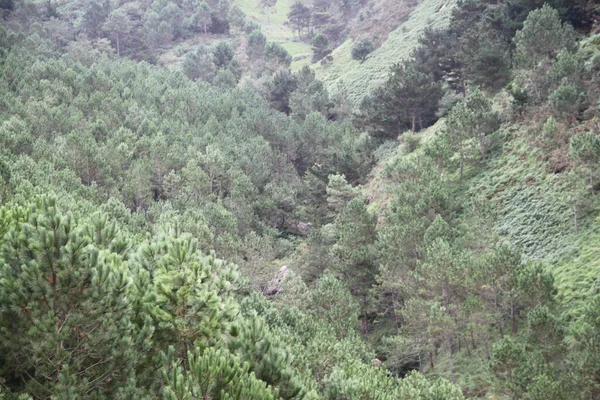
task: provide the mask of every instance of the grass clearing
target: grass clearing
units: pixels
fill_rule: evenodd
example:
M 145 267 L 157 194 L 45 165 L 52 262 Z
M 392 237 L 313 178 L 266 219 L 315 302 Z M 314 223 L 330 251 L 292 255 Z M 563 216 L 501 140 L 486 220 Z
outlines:
M 295 35 L 292 29 L 286 24 L 289 11 L 295 0 L 278 0 L 269 17 L 264 9 L 259 4 L 259 0 L 235 0 L 234 4 L 238 6 L 250 19 L 261 26 L 262 31 L 269 41 L 280 43 L 290 54 L 294 60 L 292 66 L 292 70 L 298 69 L 305 65 L 310 64 L 310 58 L 312 55 L 312 50 L 310 45 L 300 41 Z

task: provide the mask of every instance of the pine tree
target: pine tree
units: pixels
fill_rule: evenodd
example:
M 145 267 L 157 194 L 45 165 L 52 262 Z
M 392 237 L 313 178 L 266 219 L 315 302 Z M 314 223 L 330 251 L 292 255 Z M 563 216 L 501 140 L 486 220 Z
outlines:
M 374 252 L 376 216 L 369 213 L 363 201 L 357 198 L 351 200 L 338 216 L 335 222 L 338 239 L 334 251 L 339 257 L 344 269 L 345 280 L 349 285 L 352 291 L 358 294 L 364 294 L 366 290 L 373 281 L 374 275 L 373 268 Z
M 278 0 L 259 0 L 260 5 L 266 9 L 267 13 L 267 23 L 270 24 L 270 16 L 273 6 L 274 8 Z
M 305 28 L 310 33 L 311 16 L 311 12 L 310 8 L 306 6 L 302 3 L 297 1 L 291 6 L 290 11 L 287 16 L 289 22 L 297 33 L 299 37 L 302 37 L 302 32 Z
M 233 49 L 225 42 L 221 41 L 215 47 L 212 52 L 213 56 L 213 61 L 217 68 L 226 68 L 233 59 L 234 55 Z
M 453 146 L 459 154 L 460 160 L 460 176 L 462 181 L 464 173 L 464 166 L 468 158 L 468 146 L 467 142 L 472 139 L 476 139 L 479 143 L 481 158 L 485 157 L 487 146 L 488 136 L 498 128 L 499 124 L 499 117 L 492 109 L 491 101 L 479 90 L 475 90 L 466 99 L 455 106 L 449 114 L 446 120 L 446 133 L 448 140 Z
M 523 70 L 523 75 L 520 79 L 523 83 L 533 94 L 534 99 L 539 103 L 547 96 L 547 87 L 546 74 L 553 62 L 561 52 L 575 52 L 576 48 L 575 32 L 572 26 L 561 22 L 558 12 L 549 6 L 545 5 L 540 9 L 530 12 L 521 30 L 516 33 L 514 40 L 515 49 L 514 54 L 515 66 Z
M 292 362 L 289 351 L 268 329 L 263 319 L 254 313 L 248 316 L 239 329 L 239 335 L 229 342 L 229 349 L 249 366 L 249 371 L 275 391 L 283 399 L 300 399 L 305 396 L 291 366 Z
M 183 368 L 180 360 L 176 358 L 174 350 L 170 348 L 167 352 L 162 354 L 163 364 L 163 376 L 166 386 L 162 388 L 163 396 L 170 400 L 189 400 L 203 398 L 219 400 L 274 400 L 278 398 L 277 393 L 272 391 L 265 383 L 257 379 L 240 360 L 225 349 L 209 348 L 203 351 L 199 348 L 189 352 L 187 357 L 189 368 Z
M 210 7 L 206 2 L 202 2 L 198 7 L 195 15 L 198 22 L 202 28 L 203 33 L 206 34 L 208 33 L 208 27 L 212 20 L 212 16 L 211 18 L 212 11 Z
M 378 89 L 362 103 L 361 110 L 366 116 L 367 122 L 373 126 L 377 135 L 383 137 L 394 138 L 408 128 L 414 132 L 421 128 L 426 127 L 434 121 L 439 102 L 443 94 L 440 84 L 434 81 L 432 76 L 423 73 L 416 69 L 414 65 L 398 64 L 392 68 L 386 84 Z
M 156 245 L 158 253 L 155 257 L 154 277 L 160 321 L 156 334 L 162 348 L 173 346 L 178 356 L 182 358 L 195 347 L 203 348 L 218 343 L 227 331 L 234 318 L 237 307 L 229 296 L 239 273 L 234 267 L 212 257 L 204 257 L 199 254 L 196 241 L 184 236 L 178 239 L 165 238 L 163 242 Z
M 351 51 L 351 55 L 354 60 L 358 60 L 362 63 L 366 60 L 367 56 L 374 51 L 375 48 L 372 42 L 369 38 L 360 38 L 352 47 Z
M 566 120 L 571 124 L 582 109 L 583 109 L 586 102 L 586 94 L 579 87 L 568 82 L 567 78 L 564 78 L 563 81 L 559 87 L 551 93 L 549 100 L 554 114 L 559 118 Z
M 264 54 L 267 41 L 266 36 L 259 30 L 254 30 L 248 38 L 247 43 L 247 52 L 250 56 L 255 58 L 262 57 Z
M 317 34 L 313 40 L 312 44 L 313 56 L 312 61 L 313 63 L 319 61 L 325 57 L 331 52 L 329 40 L 324 34 Z
M 523 68 L 536 68 L 542 63 L 555 60 L 558 55 L 561 51 L 572 51 L 576 49 L 575 33 L 572 27 L 568 24 L 563 24 L 560 19 L 558 12 L 549 6 L 545 4 L 541 9 L 533 11 L 529 14 L 523 26 L 523 29 L 517 32 L 514 39 L 515 47 L 515 62 L 518 67 Z
M 326 189 L 327 199 L 327 206 L 331 213 L 331 216 L 338 216 L 340 213 L 352 199 L 356 198 L 359 194 L 359 190 L 351 186 L 347 181 L 344 175 L 334 174 L 336 175 L 329 175 Z
M 353 297 L 345 284 L 334 276 L 330 271 L 326 271 L 323 275 L 317 282 L 315 287 L 311 292 L 308 299 L 308 305 L 307 310 L 313 317 L 323 321 L 334 333 L 337 338 L 343 338 L 351 334 L 357 328 L 360 308 L 358 303 Z
M 146 330 L 139 330 L 132 322 L 132 293 L 130 287 L 130 272 L 120 255 L 113 251 L 118 232 L 111 226 L 101 223 L 101 219 L 86 226 L 78 225 L 71 217 L 60 212 L 54 199 L 45 198 L 32 208 L 27 222 L 11 229 L 1 249 L 0 266 L 3 278 L 0 282 L 0 342 L 4 368 L 10 375 L 14 389 L 40 397 L 58 395 L 66 384 L 73 397 L 111 396 L 134 380 L 136 370 L 139 366 L 138 346 L 148 339 Z
M 594 190 L 594 177 L 596 174 L 597 169 L 600 163 L 600 139 L 594 132 L 586 132 L 575 135 L 571 140 L 570 149 L 570 155 L 579 165 L 581 167 L 589 171 L 589 182 L 593 194 Z
M 124 8 L 119 8 L 112 11 L 108 15 L 106 20 L 103 25 L 103 29 L 115 40 L 117 55 L 120 56 L 122 50 L 125 42 L 132 29 L 132 21 Z

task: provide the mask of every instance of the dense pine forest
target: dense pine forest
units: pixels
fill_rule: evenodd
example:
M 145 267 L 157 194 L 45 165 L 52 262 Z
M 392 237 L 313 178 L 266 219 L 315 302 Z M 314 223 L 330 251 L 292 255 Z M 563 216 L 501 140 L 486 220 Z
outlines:
M 499 399 L 550 400 L 600 400 L 600 4 L 585 0 L 0 0 L 0 399 L 425 400 Z

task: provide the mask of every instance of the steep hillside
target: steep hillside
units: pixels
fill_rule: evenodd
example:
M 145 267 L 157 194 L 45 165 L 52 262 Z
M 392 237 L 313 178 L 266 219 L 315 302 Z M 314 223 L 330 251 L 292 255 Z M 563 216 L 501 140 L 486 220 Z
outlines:
M 493 207 L 495 221 L 492 227 L 502 241 L 521 250 L 527 258 L 544 261 L 555 276 L 561 299 L 571 306 L 570 302 L 583 300 L 594 288 L 600 266 L 597 243 L 600 230 L 600 223 L 597 219 L 600 207 L 595 201 L 578 216 L 576 233 L 574 225 L 573 199 L 577 194 L 573 174 L 549 172 L 550 165 L 546 152 L 535 145 L 535 135 L 543 128 L 521 123 L 505 125 L 501 130 L 502 142 L 485 163 L 467 170 L 468 179 L 460 187 L 471 198 L 488 200 Z M 443 118 L 433 126 L 419 133 L 419 148 L 412 153 L 402 141 L 388 150 L 372 171 L 368 181 L 362 188 L 363 196 L 369 199 L 370 209 L 378 215 L 380 224 L 385 225 L 385 215 L 389 213 L 399 185 L 389 177 L 389 168 L 401 161 L 423 155 L 428 144 L 444 132 L 445 122 Z M 596 123 L 591 123 L 588 128 L 592 130 Z
M 331 53 L 334 60 L 324 65 L 317 64 L 313 67 L 319 79 L 323 80 L 331 91 L 335 93 L 343 88 L 350 102 L 355 106 L 359 104 L 363 97 L 375 88 L 385 82 L 390 67 L 394 64 L 406 59 L 417 45 L 422 32 L 426 27 L 439 28 L 447 25 L 455 0 L 423 0 L 416 7 L 408 19 L 392 32 L 379 48 L 374 51 L 363 63 L 352 59 L 351 54 L 353 39 L 349 39 Z
M 580 400 L 600 399 L 600 59 L 600 6 L 589 0 L 418 0 L 279 0 L 269 14 L 254 0 L 186 0 L 54 1 L 0 0 L 0 359 L 0 399 L 261 400 L 459 400 L 465 399 Z M 321 62 L 294 71 L 309 58 Z

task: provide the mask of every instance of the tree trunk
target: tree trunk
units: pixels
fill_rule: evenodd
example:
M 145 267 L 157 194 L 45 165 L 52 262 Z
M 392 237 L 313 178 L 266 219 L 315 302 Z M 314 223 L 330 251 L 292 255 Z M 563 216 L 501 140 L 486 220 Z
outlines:
M 485 145 L 485 137 L 482 135 L 479 136 L 479 140 L 481 155 L 481 159 L 484 160 L 485 158 L 485 154 L 486 150 Z
M 367 296 L 363 295 L 363 320 L 365 336 L 369 334 L 368 325 L 367 312 L 366 301 L 366 297 Z
M 489 361 L 491 359 L 491 355 L 489 349 L 487 341 L 484 341 L 484 349 L 486 356 L 486 357 Z
M 468 357 L 471 358 L 472 356 L 471 350 L 469 346 L 468 340 L 464 337 L 463 337 L 465 342 L 465 346 L 467 351 Z
M 574 230 L 575 234 L 578 234 L 578 220 L 577 205 L 575 204 L 574 203 L 572 207 L 573 209 L 573 218 Z
M 117 33 L 116 38 L 117 50 L 117 54 L 120 58 L 120 45 L 119 36 Z
M 396 295 L 395 290 L 392 290 L 392 311 L 394 319 L 396 331 L 396 335 L 399 335 L 400 333 L 399 331 L 400 325 L 396 311 Z
M 461 183 L 463 181 L 464 173 L 464 158 L 463 151 L 461 148 L 460 155 L 460 179 Z
M 454 372 L 454 361 L 451 338 L 449 338 L 448 343 L 449 364 L 450 370 L 450 377 L 452 382 L 456 384 L 456 378 Z
M 511 320 L 512 333 L 515 334 L 517 333 L 516 317 L 515 312 L 515 308 L 514 304 L 511 304 L 510 311 L 510 322 Z

